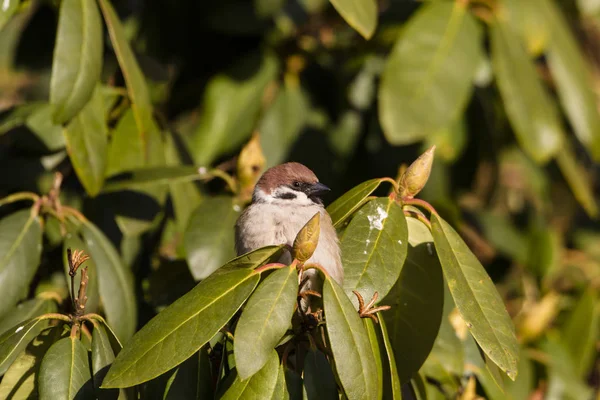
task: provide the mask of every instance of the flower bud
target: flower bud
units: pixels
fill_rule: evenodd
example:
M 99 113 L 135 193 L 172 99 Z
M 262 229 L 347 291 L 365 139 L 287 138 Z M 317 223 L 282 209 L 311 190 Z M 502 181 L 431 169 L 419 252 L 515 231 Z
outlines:
M 399 190 L 401 198 L 412 198 L 418 194 L 423 188 L 427 182 L 430 175 L 434 157 L 435 145 L 431 147 L 414 161 L 406 170 L 399 180 Z
M 293 246 L 294 257 L 300 262 L 305 262 L 313 255 L 318 243 L 320 232 L 320 212 L 317 212 L 305 225 L 296 236 Z

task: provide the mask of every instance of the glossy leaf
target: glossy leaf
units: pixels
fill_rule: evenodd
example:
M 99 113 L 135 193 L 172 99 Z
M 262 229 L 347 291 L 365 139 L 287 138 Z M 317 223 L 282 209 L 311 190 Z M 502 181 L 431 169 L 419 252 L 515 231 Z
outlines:
M 381 303 L 391 306 L 390 310 L 382 312 L 382 316 L 387 326 L 389 338 L 392 347 L 401 384 L 407 383 L 425 361 L 432 348 L 440 326 L 443 308 L 443 275 L 438 261 L 429 243 L 424 243 L 415 247 L 409 246 L 406 261 L 399 278 L 389 293 Z M 422 317 L 427 314 L 427 318 Z
M 256 118 L 261 106 L 261 98 L 268 83 L 276 78 L 278 67 L 276 59 L 271 56 L 265 56 L 261 62 L 259 69 L 248 79 L 240 81 L 224 74 L 218 75 L 211 80 L 206 87 L 203 101 L 203 110 L 199 125 L 192 138 L 191 149 L 196 163 L 203 165 L 210 165 L 215 158 L 225 152 L 231 151 L 243 143 L 250 134 L 253 128 L 253 122 Z M 244 60 L 237 66 L 241 69 L 256 70 L 254 66 L 250 67 L 250 60 Z M 249 71 L 244 71 L 246 75 Z
M 357 308 L 358 302 L 352 293 L 355 289 L 366 299 L 370 299 L 377 291 L 380 299 L 385 297 L 400 275 L 408 249 L 408 228 L 402 208 L 395 200 L 384 197 L 369 202 L 356 213 L 347 228 L 340 244 L 344 269 L 344 289 L 348 297 L 353 298 L 353 303 Z
M 304 377 L 303 382 L 307 400 L 315 400 L 319 399 L 328 400 L 339 399 L 337 384 L 330 364 L 325 355 L 320 351 L 316 349 L 309 349 L 304 358 Z
M 368 200 L 369 195 L 378 188 L 382 181 L 382 179 L 372 179 L 358 185 L 351 189 L 327 207 L 327 211 L 332 220 L 334 227 L 339 227 L 342 223 Z
M 169 166 L 142 168 L 134 169 L 115 176 L 107 182 L 103 189 L 103 192 L 109 192 L 129 189 L 133 190 L 144 187 L 160 185 L 166 185 L 183 182 L 187 182 L 204 179 L 210 176 L 208 173 L 200 174 L 198 167 L 181 165 L 179 166 Z
M 6 331 L 0 336 L 0 377 L 4 374 L 8 368 L 17 357 L 21 351 L 27 347 L 27 346 L 48 324 L 47 320 L 43 320 L 39 318 L 36 318 L 28 321 L 19 323 Z
M 334 280 L 327 278 L 324 283 L 323 299 L 327 331 L 331 345 L 331 349 L 336 363 L 336 370 L 345 393 L 349 400 L 369 398 L 374 399 L 378 395 L 377 378 L 377 367 L 366 330 L 355 308 L 340 286 Z
M 366 318 L 361 320 L 362 321 L 367 333 L 371 347 L 371 350 L 375 357 L 376 369 L 376 384 L 377 390 L 376 399 L 381 399 L 383 395 L 383 365 L 381 357 L 382 353 L 380 349 L 379 338 L 375 326 L 375 322 L 371 318 Z
M 92 386 L 88 353 L 85 347 L 79 339 L 72 337 L 66 337 L 53 344 L 44 357 L 41 364 L 38 381 L 39 381 L 39 391 L 40 399 L 54 399 L 59 400 L 76 399 L 84 399 L 94 395 Z
M 394 351 L 389 336 L 385 321 L 385 320 L 380 313 L 378 316 L 381 333 L 385 350 L 386 357 L 389 364 L 389 369 L 390 375 L 389 380 L 390 384 L 389 393 L 389 398 L 395 400 L 401 400 L 402 398 L 401 383 L 399 377 L 397 365 L 395 360 Z M 386 380 L 384 377 L 384 383 Z
M 244 380 L 253 375 L 264 366 L 273 350 L 291 325 L 291 320 L 296 302 L 298 290 L 298 274 L 295 266 L 282 268 L 270 274 L 252 295 L 244 309 L 235 329 L 234 352 L 237 370 L 240 378 Z
M 433 236 L 438 257 L 442 266 L 443 272 L 457 307 L 472 334 L 488 357 L 514 380 L 517 374 L 518 348 L 513 324 L 508 314 L 500 296 L 491 279 L 479 261 L 452 227 L 438 216 L 434 214 L 431 219 Z
M 109 324 L 115 331 L 121 341 L 127 342 L 136 330 L 137 318 L 136 302 L 131 271 L 125 266 L 116 250 L 105 234 L 89 221 L 85 221 L 81 228 L 81 234 L 91 257 L 97 266 L 98 287 L 101 301 Z
M 460 116 L 466 106 L 472 91 L 473 82 L 481 56 L 481 30 L 474 18 L 467 10 L 464 2 L 436 2 L 424 5 L 416 15 L 410 19 L 403 29 L 388 59 L 381 79 L 379 95 L 379 117 L 385 135 L 389 142 L 396 145 L 413 143 L 449 125 Z
M 94 196 L 99 193 L 104 182 L 107 156 L 108 136 L 108 130 L 105 122 L 102 95 L 98 86 L 89 102 L 85 106 L 65 128 L 63 132 L 66 138 L 68 154 L 79 179 L 89 195 Z
M 0 220 L 0 293 L 2 293 L 2 301 L 0 301 L 0 317 L 7 312 L 22 299 L 27 296 L 30 284 L 39 265 L 42 246 L 42 231 L 39 218 L 32 214 L 32 210 L 26 209 L 7 216 Z
M 19 304 L 8 313 L 9 314 L 4 315 L 0 321 L 0 334 L 2 334 L 18 324 L 29 320 L 44 314 L 55 312 L 57 307 L 54 300 L 38 297 Z
M 551 37 L 547 54 L 548 65 L 556 86 L 559 98 L 562 106 L 566 112 L 577 137 L 585 146 L 595 161 L 600 161 L 600 115 L 597 104 L 597 97 L 593 87 L 592 73 L 585 58 L 559 8 L 553 1 L 543 0 L 537 0 L 539 13 L 544 17 L 545 25 L 553 28 L 549 29 Z
M 50 101 L 54 108 L 54 121 L 61 124 L 68 121 L 79 113 L 90 99 L 99 80 L 103 61 L 103 26 L 95 0 L 65 0 L 60 3 L 58 26 L 52 68 L 52 74 L 50 84 Z
M 93 376 L 93 382 L 96 395 L 101 399 L 116 399 L 119 395 L 119 391 L 110 389 L 100 389 L 102 382 L 115 358 L 108 334 L 102 324 L 95 324 L 92 335 L 91 352 L 91 365 Z
M 37 398 L 38 388 L 38 379 L 40 365 L 43 357 L 49 348 L 59 337 L 59 329 L 49 329 L 38 335 L 16 359 L 11 365 L 2 378 L 0 385 L 0 399 L 26 399 Z
M 506 111 L 518 141 L 525 152 L 538 163 L 545 163 L 559 151 L 563 135 L 561 125 L 556 108 L 539 78 L 534 65 L 520 42 L 519 38 L 506 23 L 496 20 L 491 27 L 492 62 L 498 85 Z
M 139 137 L 133 111 L 131 108 L 124 112 L 113 131 L 108 150 L 106 176 L 111 177 L 120 173 L 142 168 L 145 164 L 143 144 Z
M 279 376 L 283 371 L 279 366 L 279 357 L 273 349 L 270 353 L 267 361 L 260 371 L 248 379 L 242 380 L 238 374 L 234 381 L 220 399 L 225 400 L 233 400 L 250 398 L 258 400 L 264 399 L 267 400 L 281 398 L 275 397 L 276 391 L 281 394 L 281 388 L 278 381 L 280 381 Z
M 280 258 L 282 252 L 286 245 L 278 245 L 276 246 L 267 246 L 239 256 L 231 260 L 221 268 L 256 268 L 270 261 L 274 262 Z
M 564 342 L 565 346 L 570 353 L 572 359 L 576 361 L 575 366 L 576 373 L 582 378 L 586 378 L 590 371 L 594 358 L 595 350 L 599 332 L 599 318 L 597 308 L 597 295 L 595 290 L 591 288 L 586 289 L 578 300 L 570 314 L 564 326 Z
M 132 104 L 132 108 L 143 153 L 143 159 L 147 165 L 155 165 L 154 161 L 155 153 L 153 149 L 160 140 L 160 134 L 157 126 L 152 116 L 153 110 L 147 85 L 145 79 L 132 50 L 127 40 L 123 26 L 109 0 L 99 0 L 99 4 L 103 14 L 104 18 L 111 40 L 114 49 L 127 86 L 127 91 Z
M 593 218 L 598 215 L 598 206 L 597 199 L 594 194 L 590 178 L 588 173 L 578 161 L 569 143 L 564 143 L 563 146 L 557 156 L 556 161 L 574 196 L 589 216 Z
M 232 197 L 224 196 L 218 196 L 204 199 L 195 211 L 193 212 L 184 235 L 184 245 L 186 250 L 188 263 L 195 280 L 204 279 L 235 255 L 234 246 L 234 226 L 241 210 Z
M 268 168 L 285 161 L 291 148 L 296 140 L 308 118 L 309 110 L 309 100 L 297 81 L 289 82 L 293 79 L 286 79 L 285 84 L 280 90 L 272 104 L 266 112 L 259 125 L 260 141 L 261 146 L 266 158 Z
M 178 365 L 197 351 L 220 330 L 240 307 L 257 285 L 260 275 L 247 268 L 222 268 L 200 283 L 193 289 L 157 315 L 136 334 L 119 354 L 104 381 L 103 387 L 110 388 L 132 386 L 152 379 Z
M 366 39 L 370 39 L 374 34 L 377 24 L 377 14 L 378 16 L 377 3 L 375 0 L 329 0 L 335 8 L 349 25 L 362 35 Z
M 0 8 L 0 32 L 15 13 L 17 11 L 20 1 L 21 0 L 5 0 Z
M 52 106 L 48 104 L 40 104 L 32 110 L 25 120 L 25 125 L 45 147 L 48 151 L 52 152 L 60 150 L 65 147 L 65 141 L 61 125 L 57 124 L 53 121 L 52 114 L 53 113 Z
M 546 398 L 551 399 L 566 399 L 571 400 L 592 398 L 592 391 L 578 375 L 575 368 L 575 364 L 579 361 L 571 358 L 569 352 L 553 333 L 542 343 L 542 348 L 548 358 L 549 363 L 548 374 L 548 385 L 546 391 Z

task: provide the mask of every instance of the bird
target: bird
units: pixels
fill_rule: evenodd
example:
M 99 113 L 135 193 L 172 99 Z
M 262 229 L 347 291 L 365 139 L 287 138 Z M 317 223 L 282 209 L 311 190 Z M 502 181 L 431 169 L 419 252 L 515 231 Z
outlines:
M 321 197 L 330 190 L 326 185 L 322 184 L 312 170 L 299 162 L 288 162 L 270 168 L 264 172 L 257 182 L 253 191 L 251 203 L 239 217 L 235 225 L 235 245 L 238 256 L 265 246 L 285 244 L 292 246 L 297 234 L 316 213 L 320 213 L 320 230 L 318 244 L 313 254 L 304 264 L 318 263 L 339 286 L 343 284 L 344 273 L 341 258 L 339 240 L 331 219 L 325 208 Z M 303 285 L 306 290 L 320 290 L 322 283 L 315 269 L 309 269 L 303 272 Z M 291 256 L 285 252 L 279 262 L 287 264 L 291 263 Z

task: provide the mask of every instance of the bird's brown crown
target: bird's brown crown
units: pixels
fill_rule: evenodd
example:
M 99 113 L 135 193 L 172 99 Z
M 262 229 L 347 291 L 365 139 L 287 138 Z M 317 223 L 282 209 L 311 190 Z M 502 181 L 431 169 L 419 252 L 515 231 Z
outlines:
M 289 162 L 275 166 L 267 170 L 261 177 L 257 183 L 257 187 L 263 190 L 266 194 L 270 194 L 272 190 L 283 185 L 290 185 L 297 181 L 300 182 L 313 184 L 319 181 L 318 179 L 312 170 L 302 164 L 295 162 Z

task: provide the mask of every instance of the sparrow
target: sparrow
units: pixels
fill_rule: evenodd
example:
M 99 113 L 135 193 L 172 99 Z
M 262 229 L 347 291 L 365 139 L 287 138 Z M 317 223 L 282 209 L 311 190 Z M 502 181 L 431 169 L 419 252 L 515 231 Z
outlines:
M 341 285 L 344 277 L 337 234 L 330 217 L 323 205 L 321 196 L 331 190 L 321 183 L 313 172 L 301 163 L 289 162 L 270 168 L 259 179 L 253 191 L 251 203 L 239 217 L 235 226 L 235 243 L 237 254 L 240 255 L 265 246 L 284 244 L 292 246 L 297 234 L 310 219 L 319 211 L 320 215 L 320 234 L 317 246 L 311 258 L 305 264 L 316 263 L 323 267 L 332 279 Z M 303 272 L 304 289 L 320 290 L 320 281 L 317 270 L 310 269 Z M 287 264 L 291 263 L 291 256 L 285 252 L 279 262 Z

